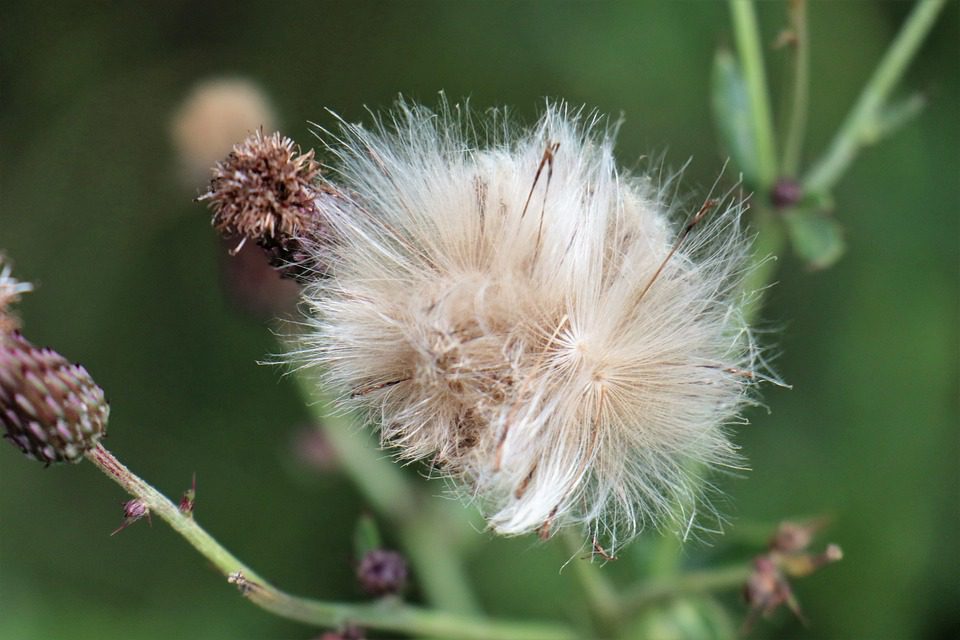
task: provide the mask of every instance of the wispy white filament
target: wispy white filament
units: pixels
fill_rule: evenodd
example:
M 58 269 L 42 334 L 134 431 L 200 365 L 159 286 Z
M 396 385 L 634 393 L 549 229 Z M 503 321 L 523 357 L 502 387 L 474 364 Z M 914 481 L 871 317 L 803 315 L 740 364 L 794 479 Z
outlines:
M 475 118 L 460 107 L 445 105 L 437 112 L 402 102 L 391 115 L 369 128 L 344 124 L 338 137 L 326 133 L 331 161 L 321 204 L 333 241 L 330 276 L 308 285 L 303 297 L 311 313 L 311 330 L 299 355 L 319 366 L 346 406 L 363 409 L 380 427 L 381 438 L 405 459 L 425 459 L 474 498 L 497 533 L 549 535 L 564 525 L 584 523 L 594 536 L 614 544 L 649 525 L 686 526 L 700 502 L 705 468 L 733 464 L 738 459 L 723 427 L 736 417 L 751 383 L 752 347 L 738 311 L 746 245 L 739 229 L 740 203 L 721 203 L 680 242 L 684 215 L 673 215 L 657 181 L 619 171 L 614 160 L 612 134 L 600 119 L 552 103 L 531 130 L 517 130 L 500 111 Z

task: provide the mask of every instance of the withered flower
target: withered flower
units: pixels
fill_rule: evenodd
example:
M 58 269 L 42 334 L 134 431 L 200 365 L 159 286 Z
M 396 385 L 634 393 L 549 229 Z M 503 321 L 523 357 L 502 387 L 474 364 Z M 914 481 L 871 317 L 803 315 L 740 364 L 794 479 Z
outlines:
M 197 199 L 208 203 L 213 212 L 212 225 L 225 236 L 240 239 L 236 251 L 248 240 L 253 240 L 268 254 L 274 267 L 282 268 L 284 275 L 297 278 L 306 268 L 306 254 L 301 247 L 302 239 L 316 237 L 321 226 L 318 219 L 316 200 L 319 191 L 313 182 L 321 170 L 312 150 L 302 153 L 292 140 L 277 132 L 266 136 L 259 130 L 235 147 L 232 152 L 214 168 L 209 190 Z

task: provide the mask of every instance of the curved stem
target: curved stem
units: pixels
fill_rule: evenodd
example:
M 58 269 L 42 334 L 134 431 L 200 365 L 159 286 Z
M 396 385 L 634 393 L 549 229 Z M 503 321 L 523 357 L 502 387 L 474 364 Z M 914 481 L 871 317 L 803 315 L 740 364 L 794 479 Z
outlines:
M 472 640 L 565 640 L 577 637 L 572 630 L 560 624 L 498 621 L 459 613 L 432 611 L 390 600 L 369 604 L 340 603 L 311 600 L 290 595 L 274 587 L 224 548 L 189 515 L 184 513 L 166 497 L 133 473 L 102 446 L 98 446 L 86 453 L 86 457 L 131 495 L 140 500 L 148 509 L 166 522 L 235 584 L 246 598 L 255 604 L 279 616 L 320 627 L 335 627 L 348 623 L 372 629 L 409 633 L 427 637 Z
M 753 5 L 751 0 L 729 0 L 737 49 L 747 88 L 754 129 L 759 185 L 765 192 L 776 180 L 777 166 L 772 114 L 765 75 L 764 62 L 758 27 Z
M 836 184 L 855 157 L 860 148 L 872 138 L 871 133 L 890 94 L 934 23 L 946 0 L 919 0 L 896 38 L 885 54 L 822 158 L 808 173 L 803 181 L 805 190 L 812 193 L 825 194 Z

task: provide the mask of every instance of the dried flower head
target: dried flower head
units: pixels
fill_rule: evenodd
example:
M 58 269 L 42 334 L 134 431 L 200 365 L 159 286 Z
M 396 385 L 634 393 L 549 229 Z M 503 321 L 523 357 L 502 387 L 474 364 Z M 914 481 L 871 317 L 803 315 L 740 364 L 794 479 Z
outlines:
M 300 249 L 300 237 L 319 231 L 316 202 L 318 193 L 314 183 L 320 168 L 314 157 L 313 149 L 302 155 L 291 139 L 281 136 L 278 132 L 266 137 L 259 130 L 234 147 L 232 152 L 214 168 L 209 190 L 198 199 L 208 201 L 214 215 L 212 221 L 215 228 L 228 237 L 240 236 L 241 244 L 250 238 L 262 247 L 279 266 L 300 265 L 305 258 Z
M 228 153 L 236 142 L 258 129 L 272 130 L 278 120 L 269 99 L 259 85 L 247 79 L 226 77 L 215 77 L 202 80 L 194 86 L 173 115 L 169 131 L 182 168 L 184 182 L 192 188 L 209 175 L 209 168 Z
M 11 274 L 12 269 L 8 261 L 0 253 L 0 344 L 3 340 L 3 335 L 19 329 L 19 321 L 10 311 L 11 305 L 19 300 L 21 294 L 32 291 L 31 283 L 20 282 L 13 278 Z
M 50 464 L 56 462 L 78 462 L 88 450 L 93 449 L 104 435 L 109 414 L 109 406 L 105 400 L 103 391 L 81 365 L 71 363 L 52 349 L 36 347 L 15 331 L 0 342 L 0 423 L 4 428 L 6 437 L 28 457 Z
M 498 111 L 479 120 L 457 106 L 444 106 L 438 113 L 402 102 L 392 116 L 369 129 L 346 124 L 328 150 L 335 159 L 325 188 L 339 197 L 321 200 L 322 214 L 336 240 L 329 278 L 308 285 L 303 298 L 312 311 L 312 330 L 296 357 L 322 368 L 327 381 L 342 392 L 342 404 L 364 410 L 379 424 L 383 443 L 396 447 L 402 459 L 427 459 L 481 506 L 494 530 L 507 535 L 537 531 L 544 538 L 566 524 L 585 524 L 593 537 L 612 545 L 651 524 L 689 528 L 703 492 L 704 467 L 736 464 L 737 457 L 724 429 L 745 401 L 753 355 L 748 333 L 738 312 L 746 246 L 738 226 L 741 204 L 706 205 L 679 230 L 661 186 L 650 179 L 617 170 L 611 132 L 600 119 L 552 103 L 532 130 L 518 130 Z

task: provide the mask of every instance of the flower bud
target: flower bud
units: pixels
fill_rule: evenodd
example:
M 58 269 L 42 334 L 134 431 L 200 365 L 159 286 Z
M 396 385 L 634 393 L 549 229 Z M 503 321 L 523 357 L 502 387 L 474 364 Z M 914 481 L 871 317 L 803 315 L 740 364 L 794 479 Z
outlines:
M 27 457 L 49 464 L 56 462 L 76 462 L 104 436 L 110 408 L 100 388 L 81 365 L 71 363 L 52 349 L 35 347 L 16 331 L 5 336 L 0 343 L 0 421 L 5 431 L 5 437 L 20 448 Z
M 407 563 L 403 556 L 398 552 L 382 549 L 376 549 L 367 553 L 360 562 L 357 571 L 357 578 L 364 591 L 372 595 L 378 596 L 396 594 L 403 590 L 406 584 L 408 573 Z

